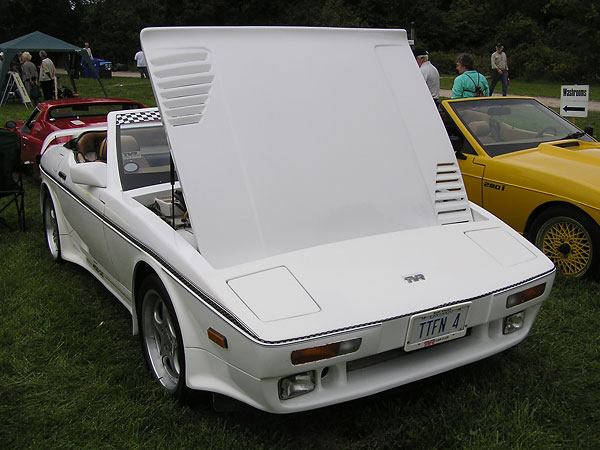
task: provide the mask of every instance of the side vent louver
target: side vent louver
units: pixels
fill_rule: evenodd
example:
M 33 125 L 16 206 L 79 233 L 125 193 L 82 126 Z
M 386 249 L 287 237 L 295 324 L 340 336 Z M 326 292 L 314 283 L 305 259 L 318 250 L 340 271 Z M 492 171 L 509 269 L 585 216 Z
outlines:
M 472 220 L 466 193 L 457 162 L 451 163 L 439 163 L 437 166 L 435 196 L 435 207 L 438 219 L 438 223 L 442 225 L 457 223 L 468 222 Z
M 152 73 L 157 94 L 161 99 L 163 110 L 163 120 L 175 126 L 187 125 L 197 123 L 201 120 L 208 100 L 214 76 L 209 52 L 201 49 L 185 49 L 185 52 L 172 51 L 168 54 L 157 56 L 150 61 L 154 66 Z

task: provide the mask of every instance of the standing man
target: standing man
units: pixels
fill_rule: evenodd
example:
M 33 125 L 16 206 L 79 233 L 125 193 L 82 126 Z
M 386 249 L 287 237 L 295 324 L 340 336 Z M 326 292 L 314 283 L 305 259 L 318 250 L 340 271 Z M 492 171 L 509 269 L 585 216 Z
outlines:
M 39 89 L 34 89 L 33 93 L 32 90 L 33 86 L 37 86 L 38 73 L 35 64 L 31 62 L 32 57 L 29 52 L 26 51 L 21 54 L 21 58 L 22 80 L 26 89 L 27 93 L 31 100 L 34 105 L 37 105 L 39 102 L 39 94 L 36 98 L 32 94 L 36 91 L 39 93 Z
M 496 50 L 491 56 L 492 78 L 490 89 L 490 96 L 492 95 L 495 87 L 498 81 L 501 80 L 502 86 L 502 95 L 505 96 L 507 95 L 508 83 L 508 72 L 507 57 L 503 50 L 503 45 L 500 43 L 496 43 Z
M 429 56 L 427 51 L 419 47 L 413 48 L 413 53 L 422 74 L 424 78 L 431 95 L 437 105 L 439 100 L 440 88 L 440 79 L 438 70 L 429 60 Z
M 84 45 L 84 49 L 88 54 L 90 58 L 93 58 L 91 49 L 88 42 L 85 42 Z
M 147 69 L 147 65 L 146 60 L 144 54 L 142 50 L 140 50 L 135 54 L 134 59 L 136 62 L 137 67 L 140 73 L 140 77 L 143 79 L 144 78 L 148 79 L 149 77 Z
M 46 51 L 39 51 L 39 55 L 42 60 L 40 67 L 39 78 L 40 84 L 43 92 L 44 100 L 50 100 L 56 97 L 56 88 L 55 83 L 56 71 L 55 66 L 53 62 L 47 55 Z

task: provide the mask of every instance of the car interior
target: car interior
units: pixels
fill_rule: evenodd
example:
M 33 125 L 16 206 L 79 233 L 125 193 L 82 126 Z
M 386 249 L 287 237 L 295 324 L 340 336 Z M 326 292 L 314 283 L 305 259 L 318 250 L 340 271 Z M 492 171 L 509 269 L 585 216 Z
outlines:
M 98 132 L 89 132 L 82 135 L 76 140 L 75 146 L 76 158 L 77 162 L 90 162 L 95 161 L 106 162 L 106 131 L 100 131 Z

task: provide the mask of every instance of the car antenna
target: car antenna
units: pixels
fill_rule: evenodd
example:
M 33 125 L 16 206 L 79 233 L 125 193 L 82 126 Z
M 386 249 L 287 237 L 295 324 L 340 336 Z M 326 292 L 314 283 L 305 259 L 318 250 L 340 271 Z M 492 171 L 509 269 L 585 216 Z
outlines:
M 175 183 L 175 173 L 174 162 L 172 156 L 172 154 L 170 154 L 170 172 L 171 194 L 171 206 L 172 226 L 174 230 L 176 228 L 175 223 L 175 187 L 174 189 Z

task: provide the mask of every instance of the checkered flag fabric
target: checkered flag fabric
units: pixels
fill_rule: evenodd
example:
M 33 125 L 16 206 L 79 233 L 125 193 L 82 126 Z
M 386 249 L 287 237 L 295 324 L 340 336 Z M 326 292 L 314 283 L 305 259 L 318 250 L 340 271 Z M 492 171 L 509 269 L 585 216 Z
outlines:
M 161 121 L 161 117 L 160 112 L 156 109 L 149 109 L 147 110 L 138 111 L 132 112 L 124 112 L 117 115 L 116 121 L 117 125 L 123 125 L 128 124 L 148 122 L 157 121 Z

